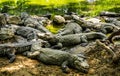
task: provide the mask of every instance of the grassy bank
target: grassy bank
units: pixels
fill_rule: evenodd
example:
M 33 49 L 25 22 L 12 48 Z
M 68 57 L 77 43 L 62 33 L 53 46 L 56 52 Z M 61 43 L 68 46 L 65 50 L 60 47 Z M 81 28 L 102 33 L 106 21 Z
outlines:
M 93 3 L 89 3 L 85 0 L 0 0 L 0 9 L 1 7 L 0 11 L 3 12 L 8 12 L 12 14 L 19 13 L 25 11 L 30 13 L 31 14 L 45 14 L 49 13 L 58 14 L 64 14 L 66 11 L 71 12 L 71 11 L 76 12 L 79 14 L 83 14 L 93 16 L 97 15 L 99 12 L 104 11 L 111 11 L 120 12 L 120 0 L 97 0 L 97 1 Z M 5 7 L 6 6 L 8 7 Z

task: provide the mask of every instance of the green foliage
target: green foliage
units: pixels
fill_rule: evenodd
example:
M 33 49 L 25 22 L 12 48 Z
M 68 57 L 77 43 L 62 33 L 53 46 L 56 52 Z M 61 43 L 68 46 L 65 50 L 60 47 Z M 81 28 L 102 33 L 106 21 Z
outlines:
M 57 34 L 58 32 L 64 25 L 57 25 L 49 24 L 51 25 L 47 25 L 46 28 L 54 34 Z
M 90 7 L 91 5 L 92 10 L 91 8 L 90 14 L 93 15 L 98 15 L 99 12 L 104 11 L 109 11 L 116 12 L 120 12 L 120 11 L 116 9 L 120 9 L 120 0 L 97 0 L 96 2 L 89 6 Z
M 99 12 L 104 11 L 111 11 L 120 12 L 120 0 L 97 0 L 97 1 L 93 3 L 89 3 L 85 0 L 39 0 L 41 1 L 37 0 L 32 1 L 34 0 L 5 0 L 7 1 L 2 0 L 2 2 L 0 4 L 0 12 L 7 13 L 7 12 L 11 14 L 20 14 L 18 13 L 25 11 L 23 12 L 27 12 L 31 14 L 36 14 L 38 15 L 50 13 L 55 14 L 63 14 L 67 12 L 65 11 L 72 12 L 70 11 L 78 13 L 79 14 L 84 14 L 90 16 L 94 16 L 99 14 Z
M 26 10 L 28 4 L 26 4 L 30 1 L 28 0 L 17 0 L 17 2 L 16 2 L 12 0 L 13 1 L 7 1 L 0 3 L 0 8 L 1 8 L 0 12 L 5 13 L 16 14 L 20 14 L 18 13 L 22 12 Z
M 28 0 L 18 0 L 16 3 L 17 8 L 16 9 L 20 11 L 18 12 L 22 12 L 26 10 L 28 6 L 28 2 L 31 2 Z

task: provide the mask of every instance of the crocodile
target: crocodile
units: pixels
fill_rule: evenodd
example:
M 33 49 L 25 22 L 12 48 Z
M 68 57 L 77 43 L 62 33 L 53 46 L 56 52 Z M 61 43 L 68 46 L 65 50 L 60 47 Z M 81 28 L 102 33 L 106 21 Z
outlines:
M 33 39 L 37 39 L 37 35 L 35 34 L 40 33 L 42 33 L 38 30 L 30 27 L 26 27 L 22 26 L 23 27 L 20 27 L 16 29 L 16 33 L 14 34 L 19 35 L 23 37 L 27 38 L 28 41 Z
M 71 22 L 66 25 L 65 26 L 65 27 L 58 32 L 58 35 L 65 35 L 72 34 L 81 33 L 82 31 L 82 29 L 80 25 L 74 22 Z
M 23 14 L 22 12 L 20 16 L 22 20 L 21 22 L 21 26 L 22 25 L 34 28 L 44 33 L 50 33 L 50 31 L 46 29 L 43 25 L 44 24 L 39 23 L 36 19 L 32 18 L 30 15 L 25 12 L 23 12 Z
M 36 40 L 38 41 L 25 42 L 17 43 L 10 43 L 0 44 L 0 56 L 6 56 L 10 59 L 9 60 L 10 63 L 14 62 L 14 61 L 16 57 L 15 53 L 16 54 L 24 53 L 26 51 L 30 51 L 33 44 L 34 45 L 36 43 L 40 43 L 40 46 L 43 47 L 48 47 L 46 46 L 50 44 L 46 44 L 48 43 L 44 41 L 39 40 L 41 41 Z
M 116 31 L 110 34 L 112 35 L 108 36 L 107 40 L 111 43 L 114 44 L 113 40 L 114 40 L 115 37 L 120 35 L 120 29 Z
M 106 11 L 102 11 L 101 13 L 100 11 L 100 16 L 104 16 L 111 17 L 119 17 L 120 15 L 120 13 L 110 12 Z
M 14 30 L 10 28 L 1 28 L 0 31 L 0 40 L 4 40 L 9 39 L 14 37 Z
M 77 23 L 84 29 L 88 29 L 88 28 L 94 31 L 101 32 L 106 34 L 109 33 L 114 32 L 114 31 L 119 29 L 119 26 L 117 26 L 112 23 L 94 23 L 87 21 L 84 20 L 80 18 L 81 19 L 74 19 L 76 23 Z
M 88 43 L 89 40 L 102 39 L 106 39 L 106 35 L 100 32 L 91 32 L 87 33 L 83 33 L 77 34 L 73 34 L 61 36 L 52 35 L 48 34 L 38 34 L 39 38 L 43 39 L 43 40 L 47 41 L 54 47 L 70 46 L 72 46 L 82 43 Z
M 35 59 L 39 61 L 44 63 L 45 64 L 52 65 L 56 65 L 61 66 L 63 72 L 68 73 L 69 72 L 68 68 L 69 69 L 68 67 L 71 67 L 77 69 L 77 70 L 82 72 L 87 73 L 89 68 L 89 64 L 88 64 L 85 56 L 81 54 L 77 55 L 75 54 L 71 54 L 67 52 L 59 50 L 57 50 L 49 48 L 42 48 L 38 49 L 32 52 L 26 52 L 26 56 L 30 58 Z

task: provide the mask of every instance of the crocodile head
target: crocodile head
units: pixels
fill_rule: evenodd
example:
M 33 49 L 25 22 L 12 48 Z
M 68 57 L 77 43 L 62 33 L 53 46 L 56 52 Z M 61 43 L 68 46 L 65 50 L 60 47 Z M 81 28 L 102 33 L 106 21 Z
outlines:
M 74 58 L 75 56 L 74 64 L 74 68 L 78 70 L 79 71 L 86 73 L 88 73 L 89 67 L 89 65 L 85 57 L 81 56 L 82 57 L 75 55 Z
M 39 38 L 49 42 L 51 44 L 55 44 L 59 41 L 57 37 L 57 36 L 50 34 L 41 34 L 39 33 L 37 34 Z

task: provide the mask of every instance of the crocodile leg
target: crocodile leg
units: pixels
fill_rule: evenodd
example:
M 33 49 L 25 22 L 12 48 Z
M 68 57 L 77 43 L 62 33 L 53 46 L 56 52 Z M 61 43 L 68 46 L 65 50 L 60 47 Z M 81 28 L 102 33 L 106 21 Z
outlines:
M 65 35 L 70 33 L 70 31 L 65 29 L 63 30 L 56 35 L 60 36 Z M 64 31 L 64 32 L 63 33 L 63 31 Z
M 63 45 L 61 44 L 63 43 L 56 43 L 58 44 L 51 47 L 53 49 L 61 49 Z
M 15 53 L 15 49 L 13 48 L 8 51 L 11 51 L 7 53 L 7 55 L 9 59 L 9 63 L 11 63 L 15 61 L 16 57 Z
M 26 53 L 27 57 L 32 58 L 38 58 L 35 56 L 37 56 L 41 53 L 39 51 L 29 52 L 27 51 Z
M 69 73 L 70 71 L 67 65 L 68 65 L 68 61 L 64 61 L 61 66 L 63 72 L 65 73 Z
M 83 46 L 83 47 L 88 45 L 87 37 L 83 35 L 82 37 L 81 35 L 81 39 L 82 43 L 79 45 Z

